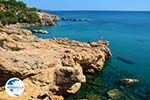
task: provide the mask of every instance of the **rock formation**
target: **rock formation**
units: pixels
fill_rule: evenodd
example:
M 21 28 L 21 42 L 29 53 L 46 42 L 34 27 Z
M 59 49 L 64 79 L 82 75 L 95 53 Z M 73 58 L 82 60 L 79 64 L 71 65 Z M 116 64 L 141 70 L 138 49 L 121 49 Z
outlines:
M 22 79 L 25 85 L 25 90 L 23 94 L 14 100 L 51 100 L 49 99 L 56 100 L 64 100 L 63 96 L 69 93 L 76 93 L 81 87 L 82 83 L 86 82 L 86 78 L 83 72 L 94 72 L 102 69 L 107 58 L 111 57 L 111 54 L 108 48 L 108 43 L 104 41 L 93 42 L 89 44 L 87 43 L 79 42 L 62 38 L 54 39 L 41 39 L 31 35 L 33 34 L 28 30 L 17 28 L 13 26 L 7 26 L 0 28 L 0 77 L 1 75 L 0 82 L 0 99 L 9 100 L 15 99 L 7 94 L 4 89 L 4 85 L 9 78 L 16 77 Z
M 61 18 L 62 21 L 89 21 L 87 19 L 83 19 L 71 18 Z
M 136 79 L 124 78 L 126 79 L 122 79 L 120 80 L 121 84 L 126 85 L 133 85 L 139 82 L 139 81 L 140 80 Z
M 48 34 L 48 31 L 44 30 L 32 30 L 33 33 L 39 33 L 44 34 Z
M 112 89 L 114 90 L 109 90 L 107 93 L 108 97 L 112 100 L 122 100 L 120 99 L 122 95 L 122 93 L 117 89 Z
M 41 21 L 42 25 L 47 26 L 52 26 L 56 24 L 56 21 L 60 20 L 59 19 L 59 17 L 55 15 L 50 14 L 43 12 L 37 12 L 37 14 L 39 17 Z

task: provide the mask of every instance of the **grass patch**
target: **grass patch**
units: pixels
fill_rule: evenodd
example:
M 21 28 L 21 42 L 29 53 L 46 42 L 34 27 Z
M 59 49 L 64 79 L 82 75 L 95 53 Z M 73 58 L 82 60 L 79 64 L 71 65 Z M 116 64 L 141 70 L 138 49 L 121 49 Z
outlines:
M 22 40 L 18 37 L 14 35 L 13 34 L 12 39 L 15 41 L 20 41 Z
M 4 44 L 4 40 L 0 40 L 0 45 L 2 48 Z
M 13 51 L 18 51 L 23 50 L 21 48 L 17 47 L 8 47 Z

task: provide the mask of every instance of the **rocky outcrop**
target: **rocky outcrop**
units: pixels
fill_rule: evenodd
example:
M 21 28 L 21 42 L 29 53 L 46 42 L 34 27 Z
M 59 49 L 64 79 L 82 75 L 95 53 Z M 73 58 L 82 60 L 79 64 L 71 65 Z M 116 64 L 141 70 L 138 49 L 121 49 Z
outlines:
M 48 34 L 48 31 L 44 30 L 32 30 L 33 33 L 39 33 L 44 34 Z
M 23 80 L 25 86 L 25 90 L 23 94 L 19 97 L 14 99 L 23 100 L 30 100 L 28 99 L 37 100 L 50 100 L 48 99 L 57 100 L 63 100 L 63 96 L 69 93 L 76 93 L 81 87 L 82 83 L 86 82 L 86 78 L 83 72 L 94 72 L 102 69 L 107 58 L 111 57 L 111 54 L 108 48 L 108 43 L 105 41 L 92 42 L 91 44 L 61 38 L 55 39 L 42 39 L 34 37 L 30 31 L 10 26 L 5 26 L 7 27 L 0 28 L 0 76 L 4 78 L 0 78 L 0 95 L 1 99 L 13 100 L 13 98 L 7 95 L 3 88 L 7 80 L 12 77 L 17 77 Z
M 39 17 L 43 26 L 51 26 L 56 24 L 56 23 L 59 19 L 59 17 L 55 15 L 50 14 L 43 12 L 37 12 L 37 14 Z
M 71 18 L 61 18 L 62 21 L 89 21 L 87 19 L 83 19 Z
M 140 80 L 136 79 L 124 78 L 126 79 L 122 79 L 120 80 L 121 84 L 126 85 L 133 85 L 139 82 L 139 81 Z

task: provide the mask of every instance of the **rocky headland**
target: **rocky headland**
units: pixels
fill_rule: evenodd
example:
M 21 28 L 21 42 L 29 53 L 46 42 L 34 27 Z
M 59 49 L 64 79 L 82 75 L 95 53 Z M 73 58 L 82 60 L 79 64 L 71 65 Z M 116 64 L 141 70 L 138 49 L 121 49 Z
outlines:
M 46 13 L 47 12 L 39 12 L 38 10 L 37 14 L 40 19 L 41 25 L 46 26 L 52 26 L 56 25 L 56 23 L 59 19 L 59 17 L 55 15 Z
M 4 87 L 6 82 L 9 78 L 16 77 L 22 79 L 25 85 L 25 90 L 23 94 L 17 98 L 15 98 L 17 100 L 51 100 L 49 99 L 56 100 L 64 100 L 63 96 L 70 93 L 74 94 L 81 88 L 82 83 L 86 82 L 86 77 L 84 74 L 84 72 L 94 73 L 96 71 L 100 71 L 103 67 L 106 60 L 111 57 L 111 53 L 109 50 L 107 42 L 103 40 L 95 42 L 90 43 L 86 43 L 70 40 L 64 38 L 52 39 L 41 39 L 34 36 L 32 34 L 29 30 L 18 28 L 10 25 L 8 26 L 1 26 L 0 29 L 0 77 L 1 75 L 0 82 L 0 95 L 1 99 L 8 100 L 13 100 L 14 98 L 11 97 L 5 92 Z

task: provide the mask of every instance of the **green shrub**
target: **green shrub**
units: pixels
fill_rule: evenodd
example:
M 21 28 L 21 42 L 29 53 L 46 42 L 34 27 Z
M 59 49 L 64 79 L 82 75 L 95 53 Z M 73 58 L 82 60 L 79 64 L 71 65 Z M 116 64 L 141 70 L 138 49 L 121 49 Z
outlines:
M 11 0 L 0 0 L 0 4 L 4 4 L 5 6 L 9 8 L 10 7 L 15 7 L 20 8 L 18 7 L 22 8 L 25 8 L 26 6 L 26 4 L 25 3 L 21 1 Z
M 38 23 L 36 22 L 40 23 L 40 20 L 37 14 L 36 13 L 37 9 L 35 8 L 27 8 L 25 3 L 21 2 L 23 1 L 9 0 L 0 0 L 0 4 L 4 4 L 4 5 L 6 9 L 6 11 L 4 10 L 5 11 L 0 11 L 0 23 L 4 25 L 8 24 L 23 23 Z
M 22 41 L 20 38 L 14 35 L 12 35 L 11 38 L 15 41 Z
M 0 46 L 3 47 L 4 41 L 5 40 L 0 40 Z
M 0 16 L 1 24 L 5 24 L 3 25 L 8 24 L 13 24 L 17 23 L 17 17 L 15 13 L 15 12 L 10 11 L 6 11 L 4 12 L 0 12 Z
M 22 48 L 14 47 L 8 47 L 13 51 L 20 51 L 21 49 Z

